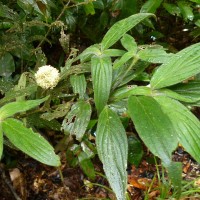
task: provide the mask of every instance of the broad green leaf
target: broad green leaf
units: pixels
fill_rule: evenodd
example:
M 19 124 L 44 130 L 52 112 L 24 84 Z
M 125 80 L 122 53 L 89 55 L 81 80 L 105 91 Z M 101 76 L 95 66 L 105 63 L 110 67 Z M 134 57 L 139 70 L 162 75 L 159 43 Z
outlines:
M 107 49 L 117 42 L 124 34 L 130 30 L 139 23 L 146 18 L 153 16 L 155 15 L 148 13 L 138 13 L 140 14 L 136 14 L 115 23 L 108 31 L 104 37 L 101 43 L 101 47 L 103 51 L 104 50 Z
M 172 55 L 171 58 L 169 58 L 168 62 L 165 63 L 160 66 L 153 75 L 153 76 L 150 82 L 152 87 L 152 88 L 157 89 L 173 85 L 182 81 L 198 73 L 200 73 L 200 47 L 200 43 L 197 43 L 186 48 L 176 54 Z
M 86 83 L 87 85 L 84 74 L 80 74 L 82 75 L 71 75 L 70 78 L 70 82 L 72 86 L 73 90 L 73 91 L 75 94 L 79 94 L 79 98 L 82 99 L 84 99 L 84 97 L 86 90 Z
M 92 80 L 94 92 L 94 97 L 95 105 L 99 114 L 103 109 L 105 105 L 106 105 L 109 98 L 111 88 L 112 78 L 112 63 L 110 57 L 104 56 L 99 57 L 95 56 L 91 58 L 91 68 Z
M 125 54 L 124 52 L 124 56 L 123 54 L 120 59 L 115 62 L 113 66 L 113 69 L 119 69 L 117 68 L 123 67 L 124 64 L 132 58 L 133 58 L 134 54 L 134 52 L 126 52 Z
M 193 103 L 187 104 L 190 106 L 200 107 L 200 101 L 198 101 Z
M 45 101 L 50 97 L 48 96 L 42 99 L 36 100 L 31 100 L 15 102 L 12 102 L 5 105 L 0 108 L 0 119 L 3 120 L 6 118 L 10 117 L 17 113 L 22 112 L 24 112 L 35 107 L 39 105 Z
M 19 149 L 31 157 L 45 164 L 52 166 L 59 166 L 60 164 L 60 160 L 58 156 L 54 153 L 54 150 L 52 146 L 39 134 L 32 131 L 32 130 L 25 127 L 22 122 L 12 118 L 8 118 L 2 122 L 2 127 L 3 131 L 6 136 L 10 141 L 12 143 Z
M 84 4 L 84 8 L 86 15 L 90 15 L 88 14 L 94 15 L 95 14 L 95 10 L 93 4 L 93 3 L 88 1 L 88 2 L 85 6 Z
M 99 19 L 100 24 L 103 29 L 104 29 L 108 26 L 109 20 L 109 13 L 107 11 L 103 11 L 100 16 Z M 95 2 L 97 2 L 96 0 Z
M 166 163 L 170 163 L 172 151 L 176 148 L 178 141 L 175 134 L 174 135 L 173 126 L 170 120 L 166 114 L 162 111 L 160 105 L 152 97 L 142 96 L 137 97 L 131 96 L 128 101 L 128 109 L 131 117 L 134 123 L 136 129 L 139 135 L 143 141 L 153 154 L 159 157 L 162 161 Z
M 61 68 L 61 71 L 60 80 L 64 80 L 65 79 L 72 74 L 80 74 L 88 72 L 90 72 L 91 68 L 90 64 L 86 63 L 84 63 L 82 64 L 74 65 L 73 67 L 69 69 L 68 67 L 64 68 L 66 67 Z
M 155 13 L 158 7 L 159 7 L 163 0 L 155 0 L 157 1 L 153 0 L 147 0 L 143 5 L 140 10 L 140 13 Z
M 12 100 L 18 98 L 16 97 L 21 97 L 25 95 L 28 96 L 32 94 L 37 91 L 37 86 L 35 85 L 31 85 L 29 86 L 24 89 L 16 90 L 16 91 L 13 89 L 11 89 L 6 93 L 4 98 L 0 99 L 0 105 L 5 104 L 3 103 L 7 103 Z
M 124 2 L 122 4 L 122 8 L 120 10 L 120 16 L 124 17 L 122 18 L 130 16 L 134 14 L 138 13 L 138 8 L 140 7 L 140 3 L 142 3 L 137 0 L 124 0 L 120 2 Z
M 50 121 L 54 119 L 60 118 L 66 116 L 66 115 L 69 111 L 71 107 L 72 102 L 71 104 L 71 102 L 66 102 L 68 103 L 59 104 L 56 108 L 55 110 L 51 110 L 47 112 L 42 114 L 40 117 L 43 119 Z
M 197 97 L 189 96 L 185 96 L 175 92 L 169 89 L 164 89 L 166 88 L 162 89 L 161 89 L 155 92 L 156 94 L 160 95 L 164 95 L 173 99 L 174 99 L 184 102 L 189 103 L 193 103 L 197 101 L 200 101 L 200 95 Z
M 157 9 L 160 5 L 162 1 L 163 0 L 147 0 L 143 5 L 140 10 L 140 13 L 155 13 Z M 143 24 L 153 29 L 155 29 L 153 24 L 151 20 L 149 19 L 145 19 L 143 22 Z
M 28 125 L 28 126 L 32 127 L 36 127 L 40 129 L 42 128 L 58 131 L 60 131 L 61 127 L 61 124 L 55 119 L 51 119 L 53 120 L 49 121 L 45 119 L 41 118 L 41 114 L 39 113 L 32 113 L 34 114 L 30 114 L 26 117 L 26 121 Z
M 163 48 L 157 47 L 150 47 L 150 46 L 146 48 L 139 51 L 137 55 L 138 55 L 141 60 L 146 61 L 152 63 L 164 63 L 174 54 L 170 54 L 166 53 L 166 52 Z
M 190 81 L 187 83 L 181 83 L 171 87 L 169 88 L 172 90 L 179 94 L 180 94 L 185 97 L 190 98 L 199 99 L 200 97 L 200 81 Z
M 115 113 L 119 113 L 120 115 L 124 115 L 122 114 L 126 115 L 127 113 L 127 100 L 120 100 L 122 101 L 112 102 L 114 103 L 109 103 L 109 108 L 113 110 Z M 124 127 L 127 125 L 123 123 L 125 123 L 121 118 L 122 123 Z
M 165 114 L 169 117 L 170 120 L 173 125 L 174 134 L 176 134 L 177 138 L 178 138 L 180 143 L 185 149 L 193 158 L 199 162 L 200 162 L 200 156 L 199 158 L 200 152 L 200 137 L 199 133 L 200 127 L 200 123 L 198 119 L 183 105 L 179 102 L 170 98 L 161 96 L 156 96 L 158 97 L 154 97 L 159 104 L 160 104 L 161 108 Z
M 0 92 L 2 95 L 6 95 L 4 94 L 11 90 L 14 86 L 14 85 L 13 81 L 10 80 L 5 78 L 1 78 L 0 81 Z M 2 98 L 0 101 L 1 103 Z
M 14 90 L 18 91 L 22 89 L 25 89 L 26 87 L 27 81 L 27 77 L 26 73 L 22 73 L 18 82 L 18 83 L 14 88 Z M 27 95 L 25 95 L 21 97 L 17 97 L 16 100 L 17 101 L 24 101 L 25 100 L 25 96 Z
M 4 56 L 3 55 L 0 59 L 0 76 L 5 77 L 9 77 L 15 70 L 15 63 L 13 57 L 10 53 L 5 53 Z
M 93 45 L 84 50 L 78 57 L 79 59 L 80 57 L 81 62 L 84 62 L 90 59 L 92 59 L 90 58 L 94 55 L 101 55 L 101 52 L 98 45 L 94 44 L 96 45 Z
M 130 163 L 136 166 L 137 168 L 143 156 L 143 149 L 142 144 L 135 136 L 131 136 L 129 137 L 128 138 L 128 159 L 129 163 Z
M 127 51 L 115 49 L 107 49 L 102 53 L 105 55 L 109 57 L 116 57 L 123 56 L 126 52 Z
M 111 100 L 116 101 L 118 101 L 122 99 L 128 98 L 129 96 L 136 95 L 138 96 L 139 95 L 151 96 L 152 92 L 150 88 L 149 87 L 141 86 L 128 85 L 128 86 L 123 87 L 116 90 L 115 91 L 112 95 L 111 98 Z
M 155 29 L 154 25 L 150 19 L 146 19 L 141 23 L 148 27 L 154 30 L 155 30 Z
M 103 164 L 103 168 L 113 191 L 114 191 L 118 200 L 125 200 L 125 193 L 127 185 L 127 173 L 126 171 L 127 165 L 128 145 L 126 133 L 122 124 L 119 118 L 116 113 L 107 107 L 100 113 L 99 119 L 97 127 L 97 133 L 96 142 L 98 154 Z
M 176 5 L 175 4 L 163 3 L 163 6 L 171 15 L 180 16 L 181 10 L 180 12 L 180 8 Z
M 193 10 L 191 6 L 190 8 L 190 3 L 189 5 L 187 1 L 178 1 L 178 3 L 177 3 L 180 9 L 182 15 L 185 21 L 190 20 L 191 22 L 194 18 Z
M 174 188 L 173 192 L 176 193 L 176 198 L 179 199 L 181 193 L 182 181 L 182 163 L 178 162 L 170 162 L 172 163 L 165 165 L 164 163 L 164 165 L 166 168 L 170 179 L 174 187 Z
M 145 72 L 144 71 L 150 64 L 147 62 L 146 62 L 139 60 L 136 65 L 134 65 L 135 70 L 130 70 L 120 83 L 119 86 L 122 86 L 128 83 L 133 80 L 140 81 L 148 81 L 148 83 L 150 79 L 148 74 Z M 119 68 L 122 73 L 120 74 L 124 75 L 123 70 L 125 70 L 127 66 L 125 64 L 124 67 L 121 67 Z M 118 76 L 119 79 L 122 76 Z
M 82 152 L 78 154 L 78 158 L 80 166 L 85 174 L 91 179 L 94 180 L 95 178 L 95 171 L 94 166 L 91 160 L 88 158 L 86 153 L 84 152 Z
M 3 135 L 2 124 L 0 124 L 0 161 L 2 156 L 3 150 Z
M 137 43 L 136 43 L 134 38 L 130 35 L 128 34 L 124 34 L 122 38 L 121 39 L 122 46 L 128 51 L 134 52 L 132 53 L 135 54 L 137 50 Z
M 63 121 L 62 125 L 62 129 L 67 133 L 68 132 L 71 134 L 76 136 L 76 139 L 80 141 L 84 135 L 85 132 L 87 128 L 88 124 L 90 120 L 91 112 L 91 107 L 89 103 L 84 101 L 80 100 L 72 106 L 71 110 L 68 113 Z

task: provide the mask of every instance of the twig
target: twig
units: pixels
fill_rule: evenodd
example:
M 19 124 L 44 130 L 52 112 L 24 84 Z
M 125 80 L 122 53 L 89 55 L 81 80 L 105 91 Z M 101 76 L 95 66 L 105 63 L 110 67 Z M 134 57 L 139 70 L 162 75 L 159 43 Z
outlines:
M 85 1 L 87 2 L 81 2 L 75 5 L 73 5 L 69 6 L 70 0 L 68 2 L 63 8 L 61 12 L 54 22 L 51 24 L 46 34 L 45 35 L 44 39 L 40 42 L 36 48 L 37 49 L 42 45 L 49 34 L 52 26 L 56 23 L 55 22 L 59 20 L 62 16 L 67 8 L 70 8 L 86 4 L 89 2 Z M 91 0 L 91 2 L 93 1 L 95 0 Z

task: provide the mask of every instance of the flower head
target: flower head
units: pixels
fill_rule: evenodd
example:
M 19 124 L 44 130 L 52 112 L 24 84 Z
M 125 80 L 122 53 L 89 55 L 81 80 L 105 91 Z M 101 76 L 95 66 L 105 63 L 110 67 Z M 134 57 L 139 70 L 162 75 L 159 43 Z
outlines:
M 52 89 L 58 84 L 60 77 L 59 71 L 55 68 L 49 65 L 45 65 L 45 66 L 40 67 L 36 73 L 35 72 L 35 77 L 37 85 L 38 85 L 44 89 Z

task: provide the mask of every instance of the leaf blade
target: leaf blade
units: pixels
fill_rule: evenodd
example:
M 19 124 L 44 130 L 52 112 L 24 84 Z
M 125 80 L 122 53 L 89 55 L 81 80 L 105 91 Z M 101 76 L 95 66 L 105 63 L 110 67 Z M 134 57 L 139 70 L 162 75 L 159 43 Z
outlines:
M 121 39 L 121 43 L 124 48 L 128 51 L 134 52 L 133 53 L 133 54 L 136 53 L 137 49 L 137 43 L 136 43 L 134 38 L 130 35 L 128 34 L 124 34 L 122 38 Z
M 177 139 L 173 133 L 173 131 L 171 123 L 167 116 L 163 113 L 160 107 L 160 106 L 152 97 L 142 96 L 139 97 L 131 96 L 128 101 L 128 109 L 137 131 L 139 135 L 143 141 L 153 154 L 157 156 L 162 159 L 164 163 L 170 163 L 172 150 L 173 151 L 176 147 L 178 142 Z
M 102 50 L 108 49 L 110 47 L 120 39 L 124 34 L 135 26 L 139 23 L 146 18 L 153 16 L 155 15 L 148 13 L 138 13 L 140 14 L 135 14 L 114 24 L 109 30 L 104 37 L 101 43 L 101 46 Z
M 12 102 L 5 105 L 0 108 L 0 119 L 2 120 L 8 117 L 12 116 L 17 113 L 26 111 L 37 106 L 42 103 L 49 98 L 48 96 L 42 99 L 36 100 L 21 101 L 17 102 Z
M 90 120 L 91 112 L 92 112 L 91 107 L 89 103 L 82 100 L 80 100 L 72 106 L 71 110 L 67 114 L 62 124 L 62 128 L 65 132 L 69 132 L 71 135 L 75 135 L 76 137 L 76 139 L 80 141 L 84 135 L 87 128 L 88 124 Z
M 12 118 L 8 118 L 2 122 L 2 127 L 5 134 L 10 141 L 18 148 L 28 155 L 37 160 L 45 164 L 52 166 L 59 166 L 60 164 L 60 160 L 58 156 L 54 153 L 54 150 L 52 146 L 40 135 L 25 127 L 22 122 Z
M 174 187 L 174 192 L 177 192 L 176 197 L 179 198 L 181 194 L 182 180 L 182 163 L 178 162 L 171 162 L 170 164 L 166 165 L 164 165 L 166 168 L 168 172 L 169 177 L 171 180 Z
M 101 113 L 99 117 L 99 121 L 97 127 L 97 134 L 96 141 L 98 154 L 103 164 L 104 170 L 110 184 L 117 197 L 118 200 L 125 200 L 125 194 L 127 183 L 127 175 L 126 171 L 127 163 L 128 147 L 126 134 L 123 126 L 117 114 L 110 109 L 106 107 Z
M 155 13 L 158 7 L 159 7 L 163 0 L 155 0 L 157 1 L 153 0 L 149 0 L 145 2 L 141 8 L 140 12 L 143 13 L 149 13 L 147 12 L 151 13 Z
M 100 113 L 103 109 L 105 105 L 106 105 L 110 94 L 112 79 L 112 63 L 110 57 L 104 56 L 99 57 L 95 56 L 96 57 L 92 57 L 91 61 L 91 65 L 92 69 L 91 70 L 93 87 L 94 91 L 94 97 L 95 105 L 97 109 L 98 113 Z
M 164 63 L 170 58 L 171 54 L 167 54 L 165 50 L 164 49 L 159 47 L 158 48 L 154 48 L 148 47 L 144 49 L 139 51 L 137 55 L 138 55 L 141 60 L 153 63 Z
M 79 94 L 79 98 L 82 99 L 84 99 L 84 97 L 86 90 L 86 85 L 87 85 L 84 74 L 80 74 L 82 75 L 71 75 L 70 78 L 70 82 L 73 88 L 73 92 L 76 94 Z
M 196 44 L 190 46 L 184 49 L 176 54 L 172 55 L 168 62 L 165 63 L 161 65 L 153 75 L 153 76 L 150 82 L 152 88 L 157 89 L 173 85 L 182 81 L 198 73 L 200 73 L 200 66 L 199 68 L 200 58 L 199 54 L 200 48 L 200 43 L 196 43 Z
M 167 114 L 171 121 L 174 127 L 174 131 L 176 134 L 181 144 L 182 144 L 186 151 L 190 153 L 194 159 L 200 162 L 199 153 L 200 155 L 200 145 L 199 147 L 200 139 L 199 133 L 200 127 L 200 123 L 198 119 L 183 105 L 179 102 L 170 98 L 161 96 L 156 96 L 158 97 L 154 97 L 159 104 L 160 104 L 163 111 Z

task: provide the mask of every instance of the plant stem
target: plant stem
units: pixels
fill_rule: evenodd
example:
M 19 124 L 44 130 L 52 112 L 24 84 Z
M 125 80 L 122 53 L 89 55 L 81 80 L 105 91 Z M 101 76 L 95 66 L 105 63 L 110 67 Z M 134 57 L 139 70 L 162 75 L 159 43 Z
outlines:
M 103 185 L 96 183 L 88 183 L 90 184 L 85 184 L 85 186 L 92 184 L 92 185 L 101 187 L 112 193 L 114 193 L 111 189 Z
M 60 167 L 58 167 L 59 174 L 61 179 L 61 181 L 63 184 L 64 186 L 64 178 Z
M 40 42 L 36 48 L 37 50 L 40 46 L 41 48 L 41 46 L 44 42 L 49 34 L 51 30 L 52 26 L 54 26 L 55 22 L 58 21 L 59 21 L 59 20 L 62 16 L 64 13 L 66 9 L 82 5 L 89 3 L 87 1 L 85 2 L 81 2 L 77 4 L 69 6 L 70 0 L 69 0 L 67 4 L 65 5 L 64 6 L 61 12 L 53 23 L 52 22 L 46 34 L 45 35 L 44 39 Z M 95 1 L 96 0 L 92 0 L 91 2 Z
M 136 54 L 136 56 L 134 56 L 133 60 L 129 67 L 128 68 L 125 72 L 121 72 L 118 77 L 120 78 L 118 79 L 113 83 L 112 90 L 113 90 L 118 87 L 123 80 L 125 78 L 128 73 L 137 62 L 138 62 L 139 58 Z

